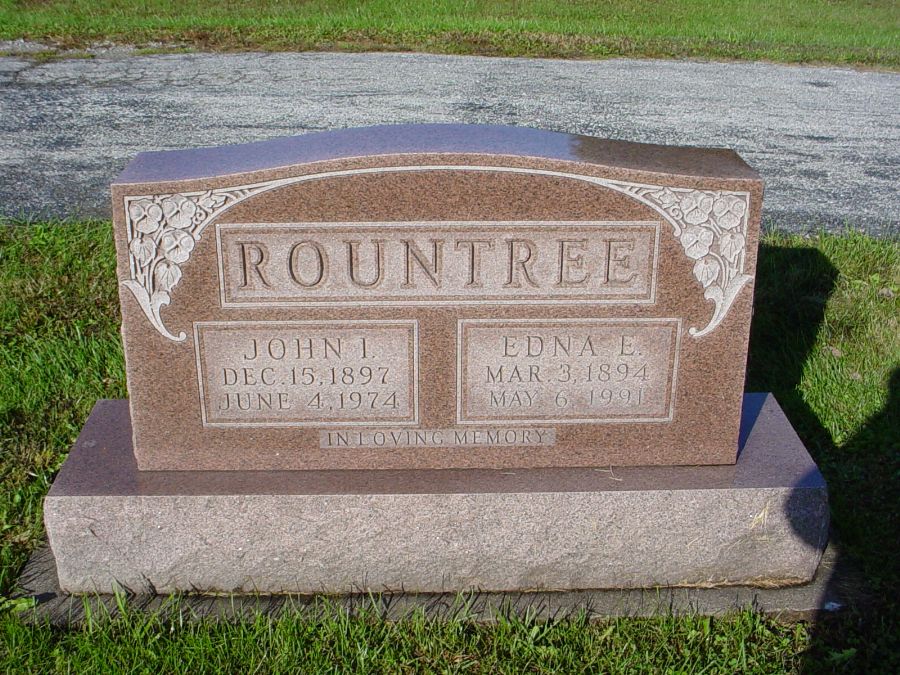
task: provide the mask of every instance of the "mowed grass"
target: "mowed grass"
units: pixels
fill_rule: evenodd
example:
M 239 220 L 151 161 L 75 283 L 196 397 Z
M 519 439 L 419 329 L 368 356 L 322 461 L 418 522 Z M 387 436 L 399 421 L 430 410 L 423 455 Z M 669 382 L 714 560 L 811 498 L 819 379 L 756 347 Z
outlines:
M 662 0 L 655 2 L 636 0 L 312 0 L 305 2 L 262 0 L 244 3 L 227 0 L 0 0 L 0 39 L 28 38 L 76 48 L 106 40 L 171 49 L 178 46 L 200 49 L 290 51 L 317 50 L 409 50 L 441 53 L 563 57 L 688 57 L 832 63 L 900 68 L 900 6 L 893 0 Z
M 780 624 L 748 611 L 715 621 L 701 617 L 616 620 L 591 624 L 580 617 L 543 623 L 519 616 L 486 627 L 464 619 L 436 623 L 419 615 L 392 624 L 369 612 L 352 617 L 324 603 L 318 616 L 261 617 L 235 624 L 189 620 L 176 604 L 165 613 L 149 616 L 127 611 L 124 617 L 66 630 L 23 624 L 19 613 L 25 603 L 8 601 L 22 563 L 42 538 L 41 499 L 97 397 L 125 397 L 111 228 L 107 222 L 0 225 L 0 590 L 0 669 L 9 672 L 242 672 L 333 671 L 386 672 L 781 672 L 839 669 L 900 672 L 900 596 L 898 504 L 900 493 L 900 242 L 856 235 L 801 237 L 769 234 L 761 247 L 747 390 L 774 392 L 827 477 L 834 520 L 844 551 L 863 575 L 872 598 L 870 606 L 839 621 L 813 626 Z
M 805 626 L 781 626 L 766 622 L 748 611 L 720 622 L 702 618 L 645 620 L 620 620 L 594 625 L 581 618 L 541 623 L 529 618 L 508 618 L 491 627 L 462 619 L 438 623 L 417 615 L 399 622 L 382 621 L 377 614 L 364 612 L 352 617 L 324 605 L 317 619 L 288 616 L 274 622 L 263 617 L 237 624 L 182 621 L 177 610 L 150 617 L 131 614 L 112 622 L 99 621 L 83 630 L 60 632 L 28 627 L 8 618 L 0 647 L 8 650 L 0 665 L 13 671 L 95 673 L 143 672 L 150 673 L 309 673 L 332 672 L 369 673 L 591 673 L 658 672 L 761 673 L 780 672 L 799 666 L 802 659 L 794 656 L 808 639 Z

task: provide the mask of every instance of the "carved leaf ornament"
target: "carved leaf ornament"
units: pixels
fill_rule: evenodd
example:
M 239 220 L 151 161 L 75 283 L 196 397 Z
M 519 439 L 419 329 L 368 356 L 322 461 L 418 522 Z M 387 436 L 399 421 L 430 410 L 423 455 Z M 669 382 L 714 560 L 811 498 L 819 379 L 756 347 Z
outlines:
M 130 259 L 130 278 L 122 282 L 133 294 L 150 322 L 163 336 L 175 341 L 184 341 L 186 337 L 184 331 L 175 336 L 166 329 L 160 316 L 160 309 L 171 302 L 170 294 L 182 278 L 182 265 L 188 261 L 206 224 L 225 209 L 247 196 L 243 189 L 227 191 L 208 191 L 203 193 L 183 195 L 179 194 L 136 198 L 126 197 L 126 226 Z
M 674 228 L 674 234 L 681 243 L 686 255 L 696 261 L 692 272 L 704 289 L 704 297 L 714 303 L 714 313 L 708 325 L 701 330 L 691 327 L 688 333 L 694 337 L 700 337 L 712 331 L 724 318 L 740 290 L 752 277 L 744 273 L 745 250 L 749 212 L 749 194 L 674 188 L 656 188 L 640 187 L 628 192 L 661 211 Z
M 182 268 L 189 260 L 205 227 L 229 208 L 251 196 L 294 183 L 365 173 L 453 170 L 540 174 L 581 180 L 627 194 L 657 211 L 671 226 L 686 255 L 694 261 L 693 274 L 703 289 L 704 297 L 714 304 L 713 316 L 704 328 L 691 327 L 688 332 L 695 338 L 708 334 L 721 323 L 741 289 L 752 277 L 744 273 L 746 239 L 749 215 L 749 194 L 745 192 L 710 191 L 637 184 L 569 173 L 513 167 L 439 165 L 345 170 L 287 178 L 244 186 L 178 194 L 125 197 L 126 229 L 130 262 L 130 277 L 121 283 L 131 291 L 151 324 L 166 338 L 179 342 L 187 339 L 184 331 L 174 336 L 163 324 L 159 311 L 171 302 L 171 294 L 182 278 Z

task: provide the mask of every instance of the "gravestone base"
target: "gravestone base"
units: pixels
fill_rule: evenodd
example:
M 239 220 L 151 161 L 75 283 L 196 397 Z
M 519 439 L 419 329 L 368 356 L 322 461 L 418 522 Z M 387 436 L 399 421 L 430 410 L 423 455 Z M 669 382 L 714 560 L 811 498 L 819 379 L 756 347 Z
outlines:
M 781 622 L 825 620 L 868 605 L 872 599 L 858 573 L 835 544 L 829 543 L 811 583 L 779 588 L 740 586 L 705 588 L 663 587 L 640 589 L 596 589 L 565 591 L 429 593 L 353 593 L 327 597 L 327 603 L 348 613 L 368 612 L 388 620 L 401 620 L 419 611 L 431 620 L 470 620 L 489 624 L 508 616 L 529 617 L 540 620 L 555 620 L 584 614 L 592 621 L 612 618 L 690 615 L 723 616 L 749 608 Z M 286 614 L 299 614 L 314 620 L 323 612 L 322 595 L 260 594 L 217 595 L 188 593 L 175 596 L 142 593 L 127 596 L 127 610 L 168 615 L 168 611 L 186 619 L 253 620 L 260 615 L 276 617 Z M 66 627 L 83 625 L 86 621 L 121 615 L 121 597 L 111 594 L 68 594 L 59 589 L 56 562 L 49 547 L 45 545 L 34 552 L 22 570 L 13 599 L 31 599 L 33 606 L 19 615 L 24 622 Z
M 138 471 L 133 456 L 128 401 L 99 401 L 45 501 L 45 524 L 57 566 L 60 589 L 67 593 L 108 593 L 119 589 L 139 594 L 190 591 L 208 593 L 332 593 L 374 592 L 441 593 L 476 590 L 488 592 L 677 587 L 755 586 L 764 588 L 803 584 L 813 579 L 828 539 L 828 502 L 824 480 L 773 397 L 764 393 L 744 396 L 740 454 L 736 465 L 559 469 L 455 470 L 171 472 Z

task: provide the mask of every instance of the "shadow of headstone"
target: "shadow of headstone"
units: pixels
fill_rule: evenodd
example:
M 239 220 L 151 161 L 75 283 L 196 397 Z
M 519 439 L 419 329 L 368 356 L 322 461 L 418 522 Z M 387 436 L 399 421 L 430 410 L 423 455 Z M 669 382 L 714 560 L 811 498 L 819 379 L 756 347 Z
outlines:
M 763 244 L 760 249 L 754 319 L 751 334 L 748 373 L 748 390 L 773 391 L 827 481 L 833 526 L 832 541 L 837 541 L 838 553 L 830 569 L 820 571 L 829 575 L 827 596 L 853 599 L 849 607 L 827 602 L 811 628 L 811 646 L 800 662 L 803 672 L 842 670 L 900 672 L 900 653 L 897 649 L 897 582 L 899 529 L 896 503 L 900 470 L 900 369 L 893 371 L 887 405 L 847 442 L 838 447 L 814 410 L 805 402 L 800 385 L 805 366 L 824 318 L 825 308 L 837 278 L 837 271 L 820 251 L 813 248 L 781 247 Z M 799 535 L 810 529 L 798 521 L 796 530 Z
M 900 368 L 895 368 L 890 376 L 887 402 L 881 411 L 871 417 L 861 429 L 842 445 L 831 444 L 820 451 L 822 470 L 828 482 L 834 522 L 838 532 L 841 549 L 830 584 L 837 587 L 837 592 L 856 599 L 849 611 L 834 618 L 817 622 L 812 632 L 811 649 L 804 655 L 803 672 L 900 672 L 900 559 L 900 515 L 896 501 L 900 491 Z

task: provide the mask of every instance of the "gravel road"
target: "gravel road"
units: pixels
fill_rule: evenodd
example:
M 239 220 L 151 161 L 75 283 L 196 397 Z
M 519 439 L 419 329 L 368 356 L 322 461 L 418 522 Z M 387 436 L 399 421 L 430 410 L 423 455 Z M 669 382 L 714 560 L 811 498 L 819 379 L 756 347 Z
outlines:
M 403 122 L 454 122 L 522 125 L 635 141 L 734 148 L 763 175 L 767 185 L 765 224 L 795 230 L 857 228 L 877 235 L 898 234 L 900 224 L 900 74 L 754 63 L 719 63 L 642 60 L 569 61 L 379 53 L 223 54 L 136 55 L 115 50 L 87 59 L 69 59 L 43 63 L 24 57 L 0 57 L 0 215 L 24 217 L 109 216 L 108 184 L 135 153 L 144 150 L 228 144 L 344 127 Z

